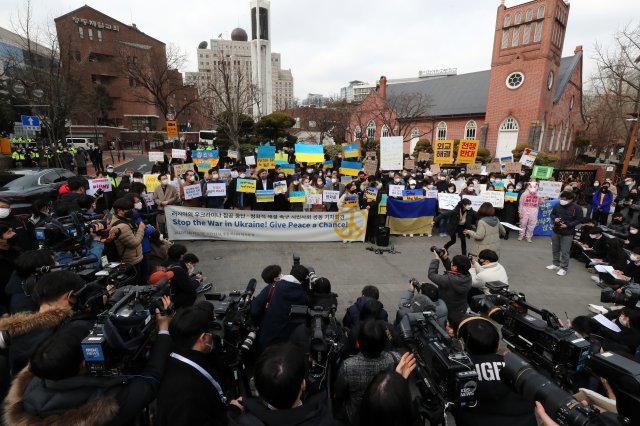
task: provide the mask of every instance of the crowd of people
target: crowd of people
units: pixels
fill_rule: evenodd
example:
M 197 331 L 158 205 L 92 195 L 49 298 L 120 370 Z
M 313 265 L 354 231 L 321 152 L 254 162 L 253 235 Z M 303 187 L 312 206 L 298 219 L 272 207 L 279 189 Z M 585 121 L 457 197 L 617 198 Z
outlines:
M 406 314 L 432 312 L 438 325 L 456 341 L 460 341 L 478 374 L 477 403 L 471 407 L 454 407 L 452 413 L 458 425 L 537 425 L 536 414 L 547 424 L 553 424 L 542 408 L 499 380 L 504 363 L 497 325 L 469 309 L 472 297 L 488 294 L 490 282 L 509 283 L 509 265 L 500 264 L 500 241 L 509 231 L 501 222 L 520 226 L 518 240 L 531 242 L 541 199 L 536 182 L 528 173 L 476 175 L 431 172 L 425 163 L 410 171 L 361 173 L 348 183 L 341 180 L 339 157 L 332 168 L 300 164 L 292 174 L 227 163 L 206 171 L 188 170 L 181 176 L 172 175 L 169 164 L 155 163 L 159 183 L 149 197 L 142 174 L 127 168 L 120 177 L 111 165 L 97 175 L 110 179 L 113 191 L 87 195 L 88 182 L 84 177 L 70 178 L 60 189 L 56 203 L 35 202 L 30 216 L 15 215 L 8 203 L 0 200 L 0 303 L 1 391 L 4 397 L 4 423 L 11 424 L 67 423 L 72 424 L 132 424 L 144 417 L 159 425 L 199 424 L 280 425 L 380 424 L 389 425 L 420 424 L 413 383 L 419 360 L 400 337 L 399 324 Z M 371 229 L 384 223 L 384 213 L 378 210 L 382 194 L 389 195 L 389 185 L 402 185 L 406 188 L 475 195 L 478 189 L 491 190 L 501 188 L 518 196 L 499 209 L 486 202 L 476 212 L 463 197 L 453 210 L 438 210 L 433 228 L 450 238 L 443 250 L 435 250 L 426 274 L 430 283 L 409 283 L 391 319 L 376 287 L 368 284 L 340 321 L 336 299 L 329 278 L 316 277 L 311 269 L 295 263 L 287 274 L 279 264 L 265 267 L 261 275 L 264 285 L 251 301 L 248 318 L 258 337 L 243 359 L 251 385 L 248 395 L 236 395 L 228 375 L 229 363 L 219 356 L 226 342 L 220 339 L 213 304 L 203 296 L 205 279 L 196 269 L 200 259 L 183 244 L 169 242 L 166 233 L 164 210 L 168 205 L 235 209 L 333 211 L 346 210 L 345 194 L 358 195 L 358 208 L 368 209 Z M 68 266 L 79 257 L 96 261 L 87 268 L 101 268 L 103 258 L 125 264 L 136 285 L 153 286 L 168 280 L 171 292 L 154 311 L 157 328 L 146 361 L 134 375 L 99 377 L 89 372 L 81 345 L 96 322 L 97 313 L 79 307 L 78 300 L 86 282 L 81 271 Z M 551 214 L 553 263 L 547 267 L 565 275 L 571 255 L 586 262 L 586 266 L 613 265 L 614 273 L 593 274 L 599 285 L 620 289 L 640 277 L 640 243 L 636 210 L 637 188 L 630 177 L 618 185 L 614 196 L 610 182 L 595 186 L 586 220 L 576 198 L 590 190 L 574 180 L 567 182 Z M 610 332 L 589 316 L 574 318 L 574 330 L 587 339 L 597 335 L 602 348 L 640 359 L 640 312 L 626 307 L 607 314 L 621 331 Z M 318 339 L 308 319 L 296 320 L 291 314 L 294 305 L 324 310 L 323 334 L 332 336 L 335 351 L 324 380 L 308 373 Z M 69 216 L 82 218 L 85 234 L 72 245 L 59 243 L 60 234 L 47 234 L 43 241 L 37 231 Z M 237 179 L 255 179 L 257 188 L 272 189 L 275 182 L 285 181 L 287 190 L 277 195 L 273 203 L 258 203 L 252 194 L 235 192 Z M 339 202 L 312 204 L 290 202 L 289 193 L 296 190 L 320 194 L 326 189 L 340 191 Z M 575 381 L 615 400 L 615 396 L 607 383 L 587 372 Z M 227 196 L 207 197 L 207 182 L 227 183 Z M 184 200 L 185 186 L 202 185 L 202 198 Z M 460 239 L 462 255 L 450 256 L 448 251 Z M 466 239 L 474 240 L 474 255 L 467 255 Z M 363 195 L 371 187 L 379 189 L 374 200 Z M 609 223 L 608 215 L 612 204 L 615 211 Z M 221 177 L 221 170 L 230 170 L 229 177 Z

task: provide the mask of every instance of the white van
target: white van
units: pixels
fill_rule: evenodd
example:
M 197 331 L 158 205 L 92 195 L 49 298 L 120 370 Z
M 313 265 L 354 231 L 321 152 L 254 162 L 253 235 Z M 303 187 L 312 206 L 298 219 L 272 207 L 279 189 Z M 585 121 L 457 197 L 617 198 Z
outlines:
M 94 148 L 96 144 L 94 138 L 77 137 L 70 138 L 72 137 L 67 137 L 65 140 L 67 145 L 72 145 L 76 148 L 84 148 L 85 150 L 89 150 Z

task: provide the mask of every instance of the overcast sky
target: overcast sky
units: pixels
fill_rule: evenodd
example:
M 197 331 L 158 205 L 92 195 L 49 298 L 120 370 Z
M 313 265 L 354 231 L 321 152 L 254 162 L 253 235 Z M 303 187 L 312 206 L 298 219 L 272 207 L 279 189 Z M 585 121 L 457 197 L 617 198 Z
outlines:
M 500 0 L 271 0 L 272 51 L 282 53 L 282 66 L 293 70 L 295 95 L 302 100 L 309 93 L 335 94 L 352 79 L 373 82 L 383 75 L 391 78 L 414 77 L 421 69 L 458 68 L 458 74 L 488 69 L 490 65 L 496 12 Z M 54 18 L 87 4 L 126 24 L 136 23 L 140 30 L 164 42 L 178 45 L 187 55 L 189 62 L 182 71 L 196 71 L 197 44 L 217 37 L 221 32 L 226 39 L 236 26 L 250 30 L 249 0 L 190 0 L 181 2 L 173 0 L 111 0 L 107 1 L 77 0 L 32 0 L 35 21 L 41 24 L 52 23 Z M 573 0 L 571 6 L 563 56 L 572 55 L 576 45 L 583 45 L 585 53 L 585 82 L 594 69 L 593 50 L 596 42 L 611 47 L 614 33 L 629 24 L 638 25 L 640 17 L 640 0 Z M 25 0 L 1 0 L 3 12 L 0 16 L 0 26 L 12 30 L 11 18 L 15 19 Z M 506 6 L 521 4 L 525 0 L 506 0 Z

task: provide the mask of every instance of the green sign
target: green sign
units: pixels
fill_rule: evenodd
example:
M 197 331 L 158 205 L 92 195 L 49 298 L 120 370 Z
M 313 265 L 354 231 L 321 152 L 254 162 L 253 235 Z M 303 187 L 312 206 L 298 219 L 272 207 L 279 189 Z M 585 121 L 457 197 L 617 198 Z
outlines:
M 533 169 L 532 176 L 533 178 L 542 179 L 547 179 L 551 178 L 553 174 L 554 168 L 550 166 L 534 166 Z

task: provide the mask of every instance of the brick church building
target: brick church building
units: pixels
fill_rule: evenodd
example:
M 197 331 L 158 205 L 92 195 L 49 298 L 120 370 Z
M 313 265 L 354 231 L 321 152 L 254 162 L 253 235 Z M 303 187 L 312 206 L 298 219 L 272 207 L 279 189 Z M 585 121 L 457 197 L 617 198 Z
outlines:
M 565 0 L 535 0 L 507 8 L 503 3 L 498 7 L 491 64 L 490 70 L 457 75 L 446 75 L 387 84 L 387 78 L 381 77 L 376 91 L 371 92 L 352 114 L 349 140 L 363 138 L 378 139 L 382 136 L 401 135 L 405 141 L 405 152 L 409 153 L 418 139 L 440 140 L 449 139 L 478 139 L 495 157 L 509 155 L 517 144 L 526 143 L 541 151 L 549 152 L 564 160 L 574 156 L 573 142 L 576 133 L 585 127 L 582 112 L 582 47 L 577 45 L 573 56 L 561 58 L 570 6 Z

